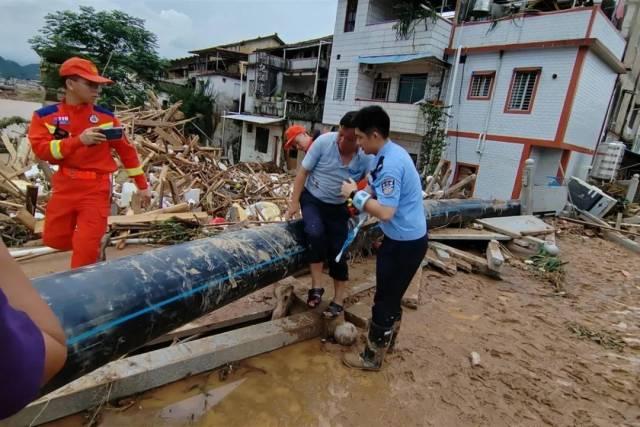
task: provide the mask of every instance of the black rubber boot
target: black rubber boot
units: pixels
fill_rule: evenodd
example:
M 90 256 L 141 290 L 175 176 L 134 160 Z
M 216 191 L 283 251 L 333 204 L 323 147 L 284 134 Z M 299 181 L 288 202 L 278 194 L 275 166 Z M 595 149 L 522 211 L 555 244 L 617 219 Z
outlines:
M 346 354 L 343 358 L 343 362 L 346 366 L 357 369 L 373 371 L 379 371 L 382 367 L 385 354 L 389 346 L 394 326 L 386 328 L 377 325 L 371 321 L 366 345 L 362 353 L 354 353 Z
M 392 335 L 390 341 L 389 347 L 387 351 L 388 353 L 392 353 L 394 352 L 398 334 L 401 327 L 402 319 L 402 313 L 400 313 L 396 318 L 395 322 L 394 323 L 392 331 Z

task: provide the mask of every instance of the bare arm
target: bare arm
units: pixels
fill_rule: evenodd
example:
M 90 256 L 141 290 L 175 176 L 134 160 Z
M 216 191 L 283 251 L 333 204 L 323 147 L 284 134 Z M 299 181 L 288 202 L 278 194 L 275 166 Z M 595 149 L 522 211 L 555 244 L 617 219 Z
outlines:
M 395 213 L 396 208 L 391 207 L 380 204 L 377 200 L 373 199 L 369 199 L 366 203 L 364 207 L 364 211 L 370 215 L 374 216 L 383 221 L 388 221 L 392 219 Z
M 290 219 L 294 217 L 299 213 L 300 209 L 300 198 L 307 178 L 309 174 L 307 170 L 302 167 L 300 167 L 296 175 L 294 182 L 293 192 L 290 201 L 289 207 L 287 212 L 285 215 L 285 219 Z
M 30 317 L 43 334 L 45 349 L 45 369 L 43 383 L 45 383 L 55 375 L 64 365 L 67 353 L 66 340 L 62 327 L 50 308 L 40 296 L 17 263 L 11 256 L 4 244 L 0 239 L 0 270 L 3 274 L 0 280 L 0 288 L 7 297 L 9 303 L 14 309 L 22 311 Z

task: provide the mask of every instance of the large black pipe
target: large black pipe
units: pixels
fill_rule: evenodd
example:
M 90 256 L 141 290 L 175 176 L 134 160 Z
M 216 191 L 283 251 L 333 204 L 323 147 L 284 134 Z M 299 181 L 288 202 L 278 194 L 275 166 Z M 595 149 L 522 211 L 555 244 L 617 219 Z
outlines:
M 105 364 L 186 323 L 303 269 L 308 262 L 301 221 L 272 225 L 221 234 L 214 237 L 149 251 L 142 254 L 42 277 L 34 280 L 35 286 L 60 319 L 68 338 L 69 357 L 64 369 L 50 382 L 45 391 L 53 390 Z M 462 222 L 482 217 L 514 215 L 519 214 L 519 202 L 509 202 L 466 200 L 425 201 L 425 214 L 431 227 Z

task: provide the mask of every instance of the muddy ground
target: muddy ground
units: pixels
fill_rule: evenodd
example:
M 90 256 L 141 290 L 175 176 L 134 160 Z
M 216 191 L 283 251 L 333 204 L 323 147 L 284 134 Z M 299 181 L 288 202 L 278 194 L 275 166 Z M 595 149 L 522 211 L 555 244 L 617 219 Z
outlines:
M 419 309 L 406 311 L 397 351 L 388 357 L 383 373 L 352 372 L 341 365 L 340 357 L 347 349 L 315 339 L 237 363 L 229 373 L 217 371 L 195 376 L 110 406 L 47 424 L 51 427 L 80 426 L 92 419 L 96 426 L 123 426 L 193 425 L 206 426 L 466 426 L 640 426 L 640 257 L 602 239 L 562 234 L 558 240 L 567 273 L 561 292 L 520 264 L 507 266 L 501 282 L 478 275 L 458 272 L 453 278 L 425 269 Z M 46 258 L 23 265 L 27 271 L 46 271 L 54 267 Z M 478 352 L 481 365 L 471 367 L 470 352 Z M 364 266 L 373 272 L 372 260 L 366 260 Z

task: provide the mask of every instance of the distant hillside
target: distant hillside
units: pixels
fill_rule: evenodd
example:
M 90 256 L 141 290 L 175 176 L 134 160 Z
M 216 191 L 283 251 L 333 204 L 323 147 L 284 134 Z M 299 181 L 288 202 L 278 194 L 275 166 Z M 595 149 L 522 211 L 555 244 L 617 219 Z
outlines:
M 4 59 L 5 58 L 0 57 L 0 77 L 9 78 L 29 79 L 34 80 L 39 80 L 40 77 L 39 64 L 31 64 L 24 66 L 22 66 L 17 63 L 13 61 Z

